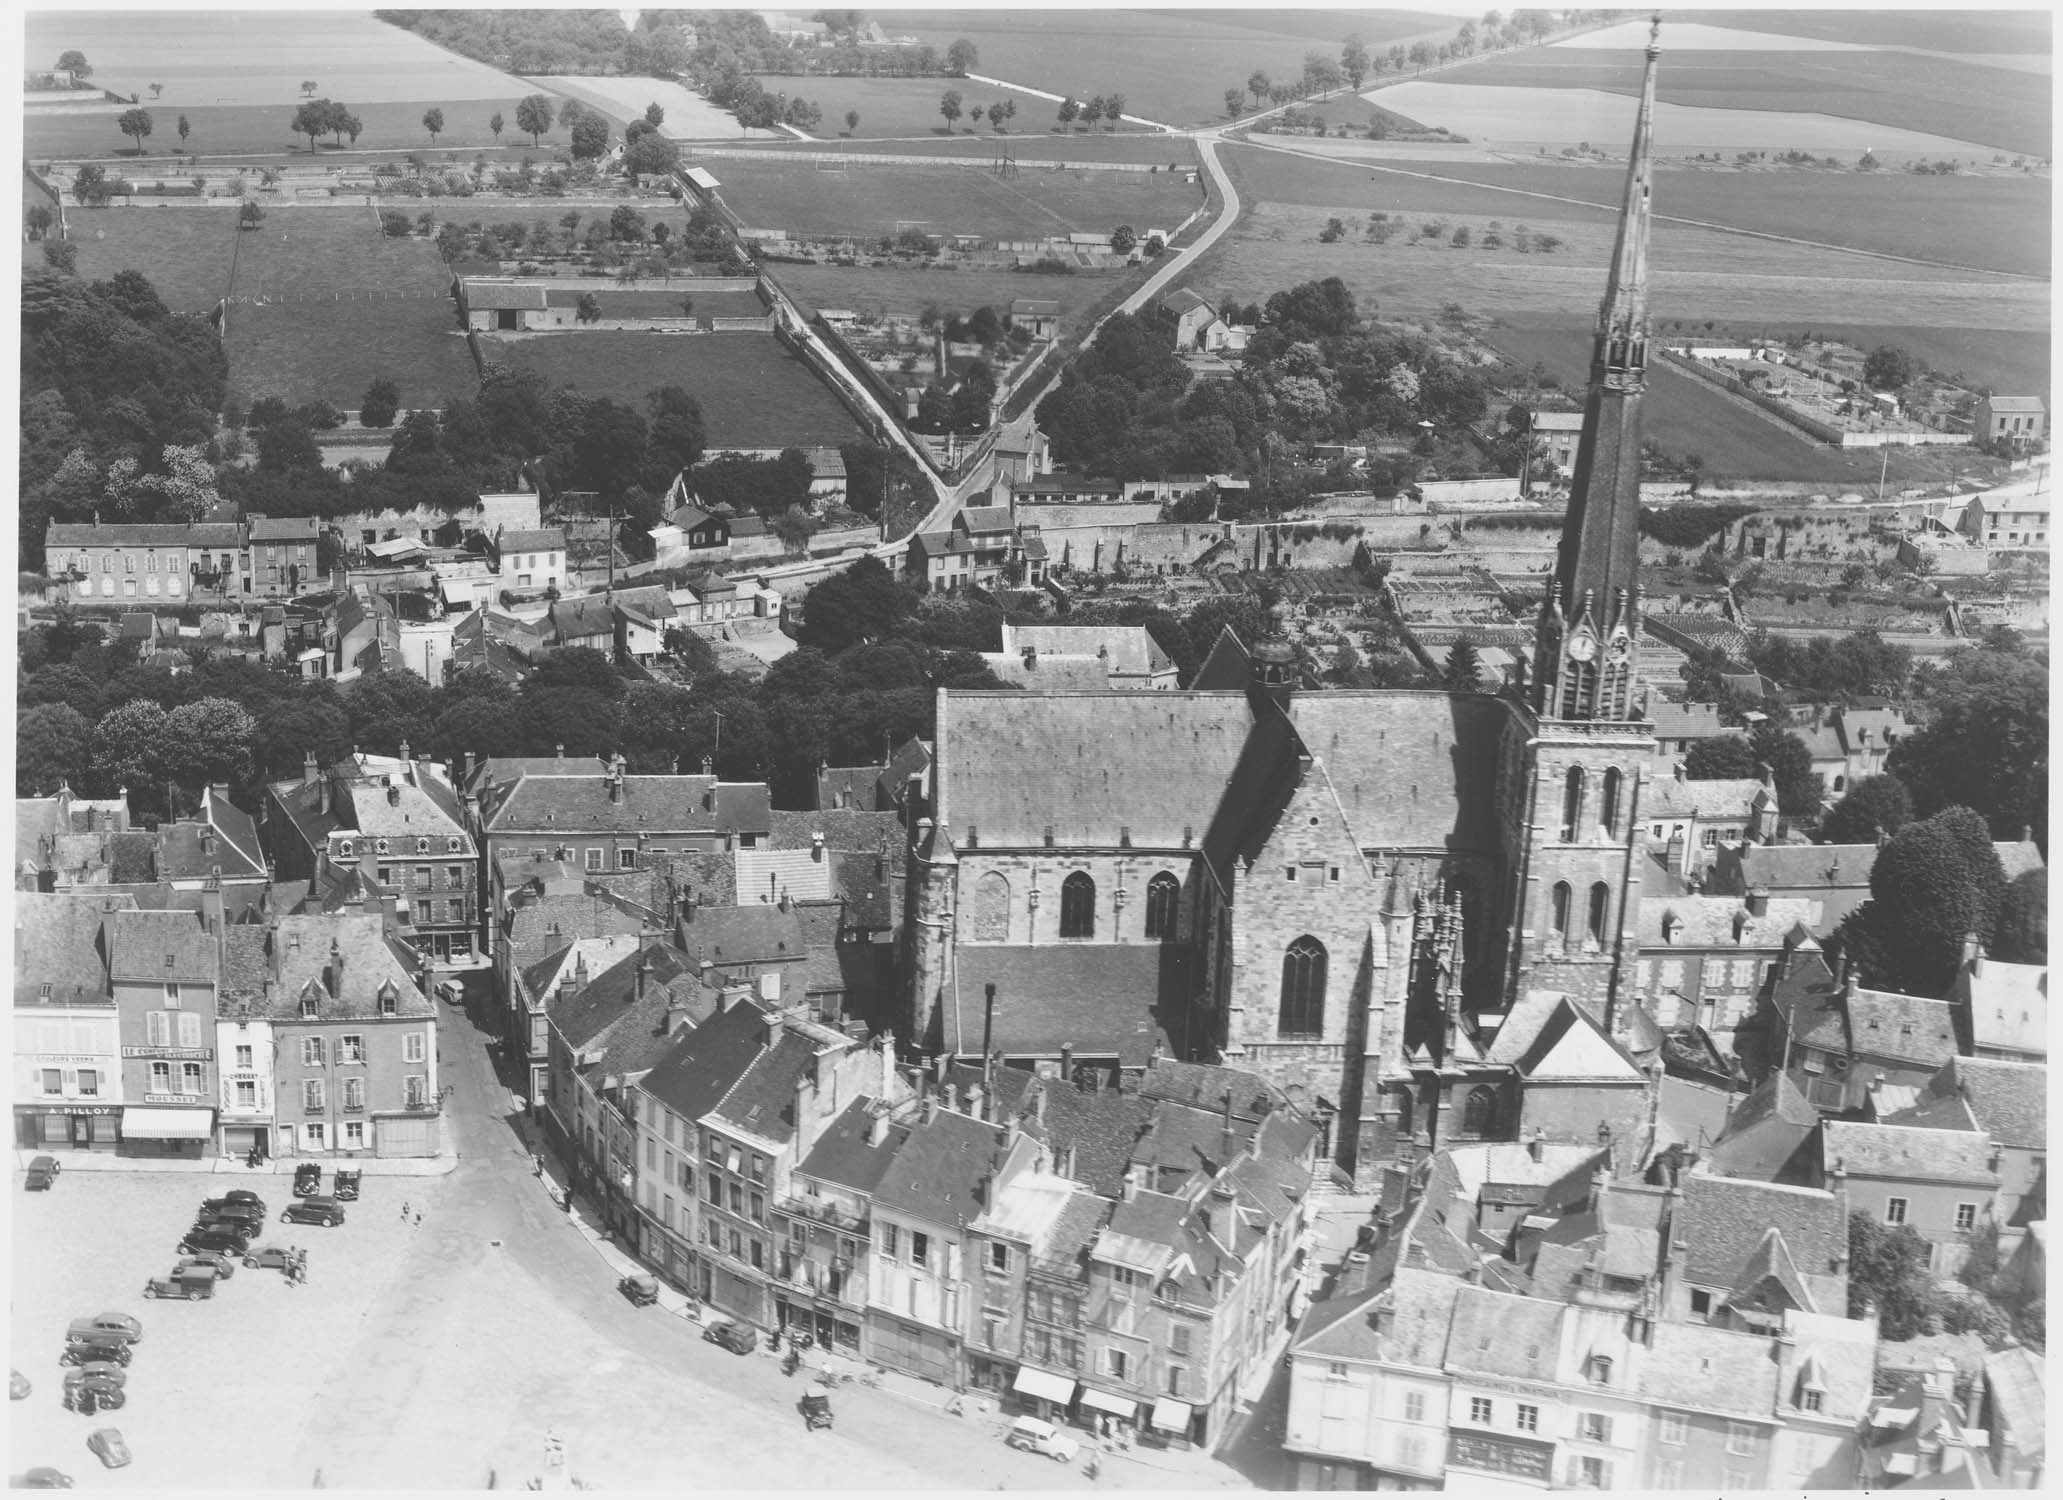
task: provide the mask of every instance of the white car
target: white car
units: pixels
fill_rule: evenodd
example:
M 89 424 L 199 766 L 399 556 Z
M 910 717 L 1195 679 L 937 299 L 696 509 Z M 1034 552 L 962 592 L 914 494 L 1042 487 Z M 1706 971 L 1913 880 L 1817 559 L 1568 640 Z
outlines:
M 1032 1417 L 1020 1417 L 1014 1421 L 1006 1436 L 1008 1446 L 1029 1452 L 1042 1453 L 1059 1462 L 1069 1463 L 1080 1453 L 1080 1442 L 1049 1423 Z

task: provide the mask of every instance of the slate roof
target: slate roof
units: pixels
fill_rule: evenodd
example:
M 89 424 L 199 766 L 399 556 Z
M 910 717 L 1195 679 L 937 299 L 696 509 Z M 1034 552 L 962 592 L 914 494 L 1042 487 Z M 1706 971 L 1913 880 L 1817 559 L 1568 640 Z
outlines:
M 1002 628 L 1002 652 L 1015 655 L 1028 648 L 1035 649 L 1042 658 L 1049 654 L 1095 658 L 1104 652 L 1110 672 L 1143 675 L 1171 671 L 1175 665 L 1144 626 L 1011 625 L 1006 622 Z
M 2016 1455 L 2021 1462 L 2045 1455 L 2045 1359 L 2027 1347 L 2011 1347 L 1987 1354 L 1982 1375 L 1995 1405 L 1998 1424 L 2011 1434 Z
M 817 808 L 831 810 L 849 809 L 870 811 L 874 809 L 877 784 L 886 769 L 885 764 L 853 767 L 819 767 L 816 779 Z
M 1946 1001 L 1858 987 L 1846 1002 L 1853 1048 L 1859 1055 L 1878 1056 L 1909 1062 L 1932 1069 L 1957 1054 L 1953 1009 Z
M 525 773 L 483 809 L 483 825 L 490 834 L 515 832 L 553 834 L 602 833 L 669 835 L 691 832 L 767 833 L 770 825 L 769 795 L 764 783 L 722 783 L 707 775 L 624 775 L 620 800 L 612 801 L 600 768 L 579 775 L 569 767 L 548 774 Z
M 148 883 L 156 879 L 158 840 L 157 834 L 132 830 L 107 834 L 108 878 L 110 884 L 137 884 Z
M 1042 654 L 1030 661 L 1015 652 L 984 653 L 979 654 L 989 673 L 1001 682 L 1030 692 L 1100 692 L 1109 688 L 1109 671 L 1103 660 L 1094 656 L 1066 656 Z
M 1555 1379 L 1560 1353 L 1563 1304 L 1463 1284 L 1456 1295 L 1446 1351 L 1445 1367 L 1459 1374 L 1485 1374 L 1507 1378 L 1551 1382 Z
M 112 912 L 107 918 L 108 974 L 113 983 L 134 982 L 161 984 L 169 982 L 216 984 L 219 972 L 215 942 L 193 912 L 139 911 Z
M 697 1023 L 715 1011 L 718 996 L 700 982 L 697 968 L 672 946 L 656 942 L 629 954 L 591 978 L 587 986 L 549 1001 L 550 1024 L 576 1054 L 602 1041 L 627 1022 L 650 1033 L 663 1028 L 669 1005 L 685 1005 L 689 1019 Z M 636 1000 L 639 967 L 649 961 L 644 1002 Z
M 1673 1239 L 1687 1247 L 1683 1271 L 1688 1279 L 1708 1287 L 1733 1288 L 1770 1227 L 1778 1229 L 1817 1306 L 1845 1308 L 1846 1274 L 1834 1269 L 1835 1259 L 1848 1254 L 1847 1215 L 1841 1200 L 1831 1192 L 1716 1176 L 1697 1169 L 1679 1179 L 1682 1196 L 1672 1230 Z
M 1951 1059 L 1929 1083 L 1916 1106 L 1888 1119 L 1886 1124 L 1982 1129 L 2002 1146 L 2046 1151 L 2047 1069 L 2042 1064 L 1960 1057 Z M 1960 1115 L 1968 1124 L 1951 1123 Z
M 1304 746 L 1322 762 L 1357 842 L 1364 848 L 1490 849 L 1497 846 L 1495 794 L 1503 735 L 1511 709 L 1489 695 L 1389 690 L 1343 690 L 1296 696 L 1291 715 Z
M 863 1096 L 849 1103 L 834 1119 L 822 1128 L 816 1142 L 794 1169 L 800 1175 L 863 1194 L 871 1194 L 896 1155 L 906 1130 L 890 1124 L 880 1145 L 869 1144 L 869 1127 L 878 1102 L 870 1096 Z
M 457 853 L 469 855 L 474 847 L 460 810 L 452 803 L 438 779 L 420 775 L 412 781 L 400 774 L 384 777 L 352 778 L 339 788 L 349 809 L 348 824 L 368 836 L 404 840 L 427 836 L 433 839 L 431 853 L 445 857 L 451 837 L 462 838 L 465 848 Z M 413 845 L 396 845 L 396 854 L 413 853 Z
M 750 964 L 801 962 L 806 956 L 806 946 L 797 914 L 774 906 L 700 907 L 679 928 L 679 945 L 698 962 L 705 957 L 721 969 Z
M 1816 929 L 1822 920 L 1822 902 L 1808 898 L 1770 898 L 1761 917 L 1751 914 L 1743 896 L 1713 895 L 1653 897 L 1644 895 L 1637 905 L 1637 938 L 1642 949 L 1695 948 L 1778 949 L 1793 925 Z
M 1718 1175 L 1774 1181 L 1818 1127 L 1820 1116 L 1786 1072 L 1778 1069 L 1737 1105 L 1716 1142 L 1705 1153 L 1706 1162 Z
M 2046 869 L 2039 845 L 2027 840 L 1995 842 L 1993 847 L 2000 857 L 2006 880 L 2010 883 L 2021 875 L 2037 869 Z
M 101 547 L 142 546 L 236 548 L 242 541 L 242 526 L 235 523 L 117 523 L 95 524 L 50 523 L 46 531 L 46 546 Z
M 888 931 L 898 926 L 901 920 L 900 881 L 896 879 L 886 860 L 880 855 L 834 852 L 828 855 L 833 896 L 845 902 L 848 925 L 878 931 Z
M 808 849 L 742 848 L 735 852 L 735 902 L 741 906 L 756 903 L 776 903 L 784 897 L 797 901 L 827 900 L 832 893 L 828 852 L 818 854 Z
M 1752 778 L 1687 779 L 1679 781 L 1671 777 L 1655 777 L 1645 787 L 1642 809 L 1643 817 L 1676 818 L 1695 816 L 1706 821 L 1727 820 L 1744 820 L 1752 813 L 1757 796 L 1765 790 L 1761 782 Z
M 977 832 L 985 847 L 1039 847 L 1049 824 L 1059 845 L 1113 844 L 1120 828 L 1129 828 L 1136 846 L 1174 848 L 1201 837 L 1246 741 L 1252 715 L 1244 693 L 1099 693 L 1053 695 L 944 689 L 937 696 L 936 816 L 961 840 Z
M 956 1018 L 950 1005 L 943 1008 L 944 1050 L 950 1056 L 978 1055 L 982 1051 L 986 985 L 996 984 L 992 1049 L 1014 1058 L 1057 1058 L 1068 1044 L 1083 1058 L 1116 1055 L 1125 1066 L 1143 1066 L 1158 1045 L 1173 1052 L 1168 1030 L 1189 992 L 1188 953 L 1173 945 L 1063 943 L 1042 945 L 962 945 L 957 956 L 961 1001 Z
M 956 1229 L 964 1227 L 983 1213 L 982 1184 L 992 1178 L 1004 1152 L 1003 1133 L 996 1127 L 954 1111 L 938 1110 L 931 1120 L 915 1120 L 873 1193 L 874 1203 L 900 1214 Z
M 470 311 L 515 309 L 526 310 L 543 310 L 547 305 L 546 290 L 543 286 L 500 283 L 466 278 L 462 283 L 466 304 Z
M 1701 1412 L 1715 1412 L 1768 1419 L 1775 1407 L 1778 1364 L 1771 1356 L 1771 1341 L 1765 1337 L 1700 1324 L 1661 1322 L 1653 1326 L 1653 1342 L 1639 1366 L 1639 1391 L 1643 1398 Z
M 1736 1281 L 1729 1300 L 1732 1306 L 1771 1312 L 1793 1309 L 1809 1312 L 1818 1311 L 1811 1293 L 1805 1285 L 1779 1230 L 1768 1229 Z
M 819 1046 L 814 1040 L 784 1026 L 740 1074 L 707 1118 L 713 1126 L 734 1128 L 779 1144 L 787 1144 L 795 1134 L 794 1095 L 796 1083 L 809 1071 Z
M 104 1003 L 110 996 L 103 925 L 112 910 L 135 910 L 135 898 L 61 893 L 16 892 L 11 895 L 15 927 L 14 956 L 17 1004 L 25 988 L 34 995 L 45 982 L 53 986 L 52 1000 L 61 1003 Z
M 1027 1090 L 1027 1130 L 1046 1141 L 1056 1161 L 1056 1170 L 1066 1170 L 1070 1150 L 1074 1155 L 1070 1177 L 1109 1197 L 1120 1192 L 1135 1143 L 1150 1125 L 1156 1108 L 1153 1102 L 1120 1090 L 1085 1088 L 1064 1080 L 1039 1078 Z
M 712 1112 L 765 1045 L 766 1013 L 750 1001 L 737 1001 L 682 1035 L 639 1084 L 641 1090 L 692 1123 Z
M 1226 1093 L 1231 1092 L 1234 1119 L 1255 1123 L 1287 1102 L 1279 1089 L 1247 1070 L 1217 1065 L 1181 1062 L 1163 1058 L 1152 1061 L 1138 1083 L 1137 1094 L 1144 1099 L 1169 1101 L 1216 1114 L 1223 1110 Z
M 1879 848 L 1875 843 L 1850 845 L 1813 844 L 1809 845 L 1754 845 L 1740 850 L 1740 862 L 1744 880 L 1750 886 L 1760 886 L 1775 891 L 1812 889 L 1822 887 L 1867 887 Z
M 1913 1180 L 1997 1185 L 1998 1179 L 1988 1164 L 1991 1146 L 1983 1136 L 1974 1132 L 1827 1120 L 1822 1123 L 1822 1154 L 1828 1172 L 1842 1166 L 1850 1175 L 1902 1181 Z
M 385 934 L 383 917 L 353 911 L 289 915 L 278 918 L 271 932 L 272 955 L 279 967 L 279 986 L 266 995 L 264 1009 L 276 1019 L 298 1018 L 303 991 L 312 983 L 326 996 L 319 1009 L 324 1021 L 381 1019 L 378 998 L 381 988 L 391 981 L 397 997 L 396 1017 L 411 1019 L 434 1017 L 435 1008 L 414 982 L 412 955 L 407 961 Z M 341 996 L 332 989 L 329 974 L 333 943 L 345 962 Z
M 523 971 L 547 955 L 584 938 L 635 935 L 645 926 L 640 918 L 594 896 L 586 893 L 542 896 L 511 909 L 499 940 L 506 946 L 513 967 Z

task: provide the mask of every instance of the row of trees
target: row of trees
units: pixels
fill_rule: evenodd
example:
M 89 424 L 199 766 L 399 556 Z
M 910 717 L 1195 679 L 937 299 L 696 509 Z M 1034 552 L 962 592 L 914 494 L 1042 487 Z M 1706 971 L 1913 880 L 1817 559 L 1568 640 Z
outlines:
M 1316 48 L 1306 53 L 1298 76 L 1273 79 L 1264 69 L 1255 69 L 1242 87 L 1228 87 L 1223 94 L 1226 118 L 1236 118 L 1246 111 L 1246 97 L 1251 94 L 1253 110 L 1267 103 L 1278 108 L 1299 98 L 1331 93 L 1347 86 L 1358 93 L 1369 76 L 1416 71 L 1503 47 L 1537 42 L 1553 31 L 1555 24 L 1551 12 L 1535 9 L 1516 11 L 1508 21 L 1495 9 L 1485 12 L 1480 21 L 1464 20 L 1451 40 L 1443 42 L 1423 38 L 1382 49 L 1371 48 L 1357 32 L 1346 37 L 1337 56 Z M 1564 19 L 1571 25 L 1583 21 L 1585 12 L 1567 12 Z
M 1071 128 L 1077 122 L 1092 132 L 1099 121 L 1106 121 L 1114 131 L 1123 116 L 1126 100 L 1122 93 L 1111 93 L 1080 102 L 1070 96 L 1063 99 L 1057 109 L 1057 119 L 1063 127 Z

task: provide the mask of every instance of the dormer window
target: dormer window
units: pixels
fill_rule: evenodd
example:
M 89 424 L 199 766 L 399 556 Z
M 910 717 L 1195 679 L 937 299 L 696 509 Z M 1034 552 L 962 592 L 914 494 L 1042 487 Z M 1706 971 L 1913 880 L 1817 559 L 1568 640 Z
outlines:
M 1824 1393 L 1817 1389 L 1807 1389 L 1800 1392 L 1799 1406 L 1803 1410 L 1810 1413 L 1818 1413 L 1823 1409 Z
M 315 993 L 311 990 L 303 995 L 300 1008 L 301 1018 L 305 1020 L 317 1019 L 319 1007 L 319 1002 Z
M 431 851 L 431 840 L 425 836 L 416 840 L 416 853 L 427 856 Z
M 463 852 L 464 844 L 463 839 L 459 837 L 452 837 L 447 840 L 447 851 L 453 853 Z
M 398 1012 L 398 989 L 390 978 L 383 983 L 378 992 L 379 1013 L 383 1016 L 395 1016 Z
M 336 846 L 338 857 L 347 860 L 354 857 L 354 843 L 349 840 L 340 840 Z
M 385 855 L 389 853 L 391 846 L 389 840 L 383 838 L 376 840 L 375 846 L 375 852 L 379 855 Z

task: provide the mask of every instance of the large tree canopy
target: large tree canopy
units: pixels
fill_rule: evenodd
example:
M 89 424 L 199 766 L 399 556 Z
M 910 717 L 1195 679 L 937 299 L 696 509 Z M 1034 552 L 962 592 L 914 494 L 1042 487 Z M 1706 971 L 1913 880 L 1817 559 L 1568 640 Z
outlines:
M 1873 987 L 1934 996 L 1944 993 L 1955 975 L 1966 936 L 1972 934 L 1988 946 L 1992 942 L 2005 896 L 2004 872 L 1984 821 L 1967 808 L 1949 808 L 1928 819 L 1904 825 L 1879 852 L 1871 873 L 1871 900 L 1851 913 L 1841 926 L 1843 949 L 1862 969 L 1864 982 Z

